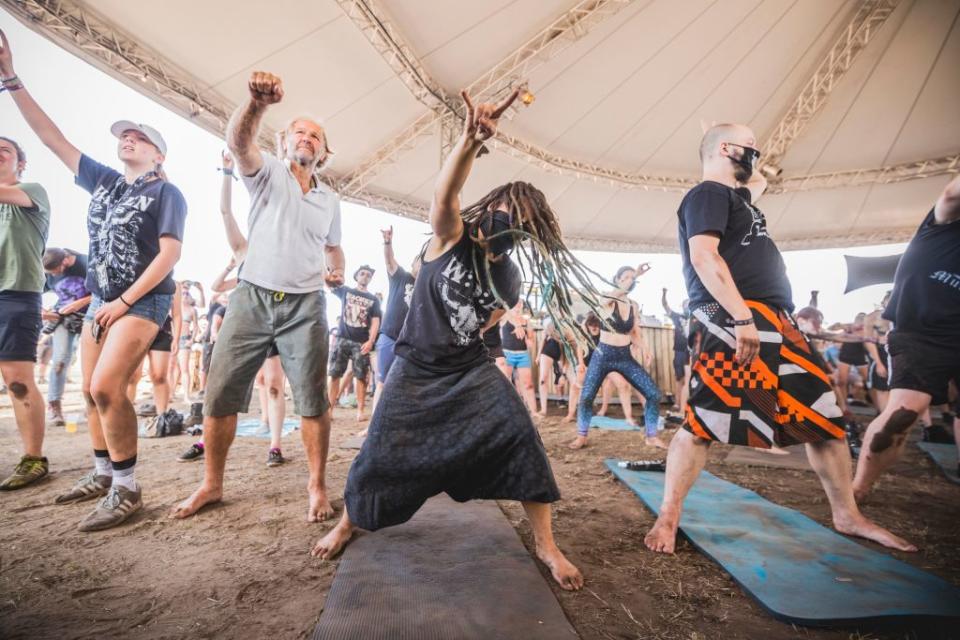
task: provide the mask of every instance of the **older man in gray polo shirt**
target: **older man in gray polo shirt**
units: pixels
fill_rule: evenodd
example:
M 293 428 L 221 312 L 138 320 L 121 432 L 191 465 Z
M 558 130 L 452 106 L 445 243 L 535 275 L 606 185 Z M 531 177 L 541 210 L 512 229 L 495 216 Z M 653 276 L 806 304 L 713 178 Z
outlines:
M 341 248 L 341 216 L 338 195 L 315 178 L 315 172 L 331 155 L 322 126 L 306 118 L 292 120 L 281 138 L 282 160 L 260 150 L 255 143 L 260 123 L 267 108 L 283 98 L 282 80 L 272 74 L 254 71 L 249 81 L 250 99 L 234 113 L 227 127 L 227 142 L 251 196 L 247 252 L 239 274 L 240 282 L 232 297 L 214 348 L 208 376 L 204 406 L 205 473 L 203 483 L 190 497 L 172 509 L 171 516 L 182 518 L 193 514 L 204 505 L 221 500 L 226 456 L 236 432 L 237 414 L 248 410 L 253 381 L 272 343 L 276 344 L 293 392 L 296 413 L 301 416 L 301 432 L 308 459 L 308 522 L 318 522 L 334 514 L 326 492 L 325 467 L 329 444 L 330 418 L 326 386 L 328 343 L 323 287 L 343 284 L 344 257 Z

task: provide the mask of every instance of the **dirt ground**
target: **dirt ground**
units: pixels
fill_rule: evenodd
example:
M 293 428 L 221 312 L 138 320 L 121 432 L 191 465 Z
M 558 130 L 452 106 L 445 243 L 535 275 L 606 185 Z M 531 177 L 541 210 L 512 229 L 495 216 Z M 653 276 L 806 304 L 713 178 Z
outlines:
M 297 432 L 286 438 L 284 451 L 292 462 L 277 468 L 266 468 L 267 440 L 238 437 L 228 458 L 225 502 L 183 522 L 166 519 L 168 507 L 191 492 L 202 476 L 202 463 L 178 463 L 175 457 L 193 441 L 187 436 L 141 441 L 138 477 L 144 488 L 145 509 L 121 528 L 93 534 L 78 533 L 75 526 L 93 504 L 54 506 L 53 499 L 86 471 L 91 461 L 85 424 L 75 434 L 48 428 L 45 450 L 51 462 L 51 477 L 37 486 L 0 496 L 0 638 L 308 638 L 322 610 L 337 564 L 309 558 L 310 545 L 331 525 L 306 523 L 306 464 Z M 871 638 L 949 638 L 956 630 L 932 627 L 826 630 L 793 627 L 777 622 L 761 610 L 719 567 L 682 540 L 674 556 L 659 556 L 646 551 L 641 542 L 654 517 L 602 467 L 605 457 L 636 459 L 656 457 L 636 432 L 594 431 L 590 448 L 576 453 L 565 448 L 575 429 L 560 422 L 557 408 L 540 428 L 564 497 L 555 510 L 556 536 L 561 547 L 586 576 L 586 589 L 575 594 L 553 589 L 572 624 L 584 639 L 665 638 L 690 640 L 752 638 L 866 639 Z M 868 515 L 922 547 L 921 553 L 894 555 L 960 586 L 960 487 L 949 484 L 920 452 L 909 446 L 904 461 L 878 485 L 876 498 L 864 507 Z M 722 447 L 714 447 L 708 470 L 800 512 L 829 525 L 829 509 L 813 473 L 724 465 Z M 351 410 L 336 410 L 327 479 L 338 510 L 349 464 L 356 452 L 337 447 L 358 429 Z M 5 474 L 19 458 L 19 442 L 8 399 L 0 395 L 0 468 Z M 529 549 L 533 537 L 518 505 L 504 502 L 501 506 Z M 67 397 L 67 413 L 79 411 L 79 396 L 74 385 Z

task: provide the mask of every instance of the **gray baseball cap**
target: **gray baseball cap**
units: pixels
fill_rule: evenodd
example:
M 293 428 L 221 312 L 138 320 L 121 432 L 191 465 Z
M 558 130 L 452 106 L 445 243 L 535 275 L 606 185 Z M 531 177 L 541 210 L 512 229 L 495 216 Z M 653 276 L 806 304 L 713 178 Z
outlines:
M 154 128 L 144 124 L 140 124 L 127 120 L 116 121 L 111 127 L 110 130 L 115 137 L 120 138 L 126 130 L 134 130 L 142 133 L 165 157 L 167 153 L 167 146 L 161 134 Z

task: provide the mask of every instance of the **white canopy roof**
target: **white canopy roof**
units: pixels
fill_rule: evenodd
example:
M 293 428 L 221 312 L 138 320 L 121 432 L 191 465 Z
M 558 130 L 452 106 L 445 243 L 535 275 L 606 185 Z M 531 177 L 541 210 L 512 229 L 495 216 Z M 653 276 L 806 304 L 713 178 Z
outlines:
M 219 135 L 232 108 L 246 97 L 246 80 L 252 70 L 267 70 L 282 76 L 287 98 L 268 113 L 267 126 L 277 131 L 292 117 L 307 114 L 322 118 L 336 156 L 329 177 L 345 197 L 407 215 L 424 216 L 441 156 L 442 141 L 458 130 L 459 88 L 470 87 L 483 97 L 503 95 L 511 85 L 525 84 L 536 100 L 515 109 L 488 157 L 479 161 L 463 195 L 468 202 L 507 180 L 528 180 L 546 193 L 574 244 L 586 248 L 676 251 L 676 209 L 684 190 L 697 181 L 700 120 L 751 124 L 762 143 L 765 159 L 783 170 L 761 203 L 773 236 L 782 247 L 846 246 L 908 239 L 952 173 L 960 172 L 960 0 L 483 0 L 272 0 L 129 2 L 122 0 L 0 0 L 1 4 L 35 30 Z

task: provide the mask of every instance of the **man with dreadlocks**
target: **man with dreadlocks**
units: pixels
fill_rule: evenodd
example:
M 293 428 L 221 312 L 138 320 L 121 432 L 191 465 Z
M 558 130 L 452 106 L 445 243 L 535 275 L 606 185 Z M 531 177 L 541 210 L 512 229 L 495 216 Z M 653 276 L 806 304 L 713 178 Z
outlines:
M 433 235 L 425 249 L 408 316 L 395 348 L 396 359 L 385 382 L 382 399 L 374 411 L 366 441 L 351 468 L 345 490 L 345 509 L 340 523 L 315 545 L 311 555 L 332 559 L 350 539 L 356 528 L 374 530 L 407 522 L 430 497 L 444 492 L 461 502 L 473 499 L 504 499 L 521 501 L 534 531 L 537 557 L 545 563 L 562 589 L 577 590 L 584 584 L 579 570 L 566 559 L 553 540 L 550 503 L 561 499 L 542 443 L 525 406 L 511 384 L 492 363 L 480 335 L 520 298 L 521 279 L 518 267 L 507 257 L 519 236 L 530 241 L 517 252 L 541 287 L 549 315 L 564 328 L 575 324 L 565 279 L 572 277 L 596 299 L 585 272 L 562 244 L 557 221 L 541 192 L 527 183 L 511 183 L 496 189 L 461 213 L 459 194 L 484 141 L 494 134 L 499 117 L 517 97 L 516 91 L 501 105 L 481 104 L 475 108 L 466 93 L 462 94 L 467 110 L 464 131 L 438 176 L 430 216 Z

